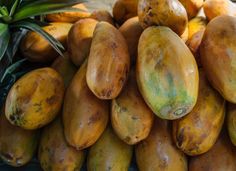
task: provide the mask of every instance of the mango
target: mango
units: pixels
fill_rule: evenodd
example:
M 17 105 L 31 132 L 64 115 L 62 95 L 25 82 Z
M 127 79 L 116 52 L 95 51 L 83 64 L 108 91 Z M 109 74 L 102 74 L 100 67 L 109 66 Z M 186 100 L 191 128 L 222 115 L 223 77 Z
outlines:
M 81 11 L 71 12 L 65 12 L 49 14 L 46 15 L 46 19 L 51 22 L 64 22 L 73 23 L 81 19 L 88 18 L 91 14 L 88 10 L 85 4 L 81 3 L 79 4 L 77 4 L 72 7 L 75 8 L 81 9 Z
M 137 12 L 138 0 L 116 0 L 116 1 L 113 7 L 113 16 L 117 23 L 121 24 L 123 23 L 130 18 L 137 16 Z
M 40 128 L 51 122 L 56 116 L 60 110 L 62 104 L 64 93 L 64 84 L 63 80 L 59 74 L 55 70 L 51 68 L 41 68 L 32 71 L 28 73 L 23 76 L 17 81 L 15 83 L 10 90 L 7 96 L 5 110 L 5 114 L 8 120 L 14 125 L 16 125 L 25 129 L 35 129 Z
M 144 140 L 135 146 L 135 150 L 136 160 L 138 167 L 140 171 L 187 171 L 188 169 L 187 163 L 187 159 L 183 152 L 182 152 L 178 149 L 177 148 L 172 141 L 170 125 L 170 122 L 166 120 L 162 120 L 157 117 L 155 117 L 155 119 L 154 124 L 150 133 L 148 137 Z
M 72 61 L 77 67 L 81 65 L 86 58 L 88 57 L 90 50 L 94 30 L 97 23 L 97 21 L 93 19 L 82 19 L 84 20 L 80 20 L 74 24 L 70 31 L 68 35 L 68 52 L 69 56 Z
M 130 74 L 129 79 L 126 85 L 121 93 L 117 98 L 112 100 L 111 120 L 113 129 L 117 133 L 118 137 L 128 144 L 133 145 L 131 144 L 135 144 L 139 142 L 147 137 L 151 129 L 154 117 L 153 113 L 146 104 L 141 95 L 138 89 L 135 76 L 135 71 L 134 68 Z
M 146 28 L 150 26 L 160 25 L 161 26 L 166 26 L 170 28 L 179 35 L 183 34 L 186 28 L 188 21 L 187 13 L 185 9 L 181 3 L 177 0 L 161 0 L 163 1 L 157 0 L 139 0 L 138 7 L 138 15 L 140 23 L 143 28 Z
M 108 11 L 104 10 L 95 10 L 95 12 L 94 10 L 90 16 L 90 18 L 92 18 L 98 21 L 105 21 L 113 25 L 114 25 L 114 21 L 111 15 Z
M 139 89 L 145 101 L 155 114 L 161 118 L 172 120 L 177 119 L 182 117 L 191 111 L 195 105 L 197 100 L 199 79 L 198 76 L 198 70 L 196 62 L 191 52 L 180 38 L 172 31 L 169 28 L 161 26 L 157 27 L 153 26 L 146 29 L 142 34 L 139 41 L 138 50 L 138 58 L 136 66 L 137 81 Z
M 203 5 L 204 0 L 203 2 L 203 0 L 179 0 L 185 8 L 188 15 L 189 20 L 190 19 L 196 16 L 198 13 L 200 9 Z
M 226 112 L 227 120 L 226 120 L 229 136 L 230 138 L 232 143 L 233 143 L 234 146 L 236 146 L 236 105 L 231 103 L 228 103 L 227 106 L 227 114 Z
M 186 26 L 185 30 L 181 36 L 180 34 L 180 37 L 185 43 L 188 39 L 188 34 L 189 30 L 188 32 L 188 26 Z
M 99 22 L 96 26 L 93 36 L 92 44 L 91 45 L 86 76 L 87 84 L 90 89 L 98 98 L 103 99 L 113 99 L 117 97 L 121 91 L 126 81 L 128 75 L 130 64 L 130 59 L 127 45 L 125 40 L 121 33 L 115 27 L 110 24 L 106 22 Z
M 198 99 L 196 104 L 191 112 L 187 115 L 180 119 L 173 121 L 173 135 L 176 146 L 188 155 L 193 156 L 205 153 L 214 145 L 220 133 L 222 126 L 224 122 L 225 110 L 225 101 L 218 92 L 211 87 L 203 71 L 204 70 L 200 70 L 199 75 L 200 80 L 199 83 L 199 90 Z
M 202 65 L 206 73 L 207 77 L 214 88 L 228 101 L 232 103 L 236 103 L 236 44 L 236 18 L 231 16 L 220 16 L 210 21 L 206 28 L 202 41 L 200 48 L 201 60 Z
M 0 157 L 3 161 L 9 165 L 16 167 L 18 167 L 24 165 L 30 161 L 35 153 L 37 148 L 38 141 L 39 135 L 39 131 L 37 130 L 26 130 L 13 125 L 9 123 L 9 122 L 6 118 L 4 112 L 1 112 L 0 117 Z
M 60 116 L 57 118 L 51 123 L 43 129 L 41 136 L 39 149 L 38 156 L 41 166 L 42 167 L 44 171 L 64 171 L 62 170 L 71 171 L 80 170 L 84 160 L 85 156 L 85 155 L 84 151 L 78 151 L 74 148 L 68 145 L 65 139 L 63 129 L 62 121 Z
M 141 34 L 143 31 L 143 30 L 139 22 L 138 17 L 134 17 L 129 19 L 119 28 L 119 30 L 123 35 L 127 43 L 128 47 L 129 54 L 130 56 L 130 60 L 131 64 L 135 64 L 136 63 L 137 53 L 138 42 Z
M 48 42 L 47 40 L 37 33 L 30 30 L 21 42 L 20 49 L 24 57 L 33 62 L 41 62 L 45 63 L 48 62 L 52 62 L 58 55 L 58 54 Z M 50 23 L 50 25 L 48 26 L 44 26 L 43 29 L 45 31 L 60 42 L 61 42 L 64 47 L 66 48 L 66 42 L 68 33 L 72 26 L 72 24 L 68 23 Z
M 99 139 L 90 149 L 88 154 L 87 163 L 87 170 L 90 171 L 128 171 L 129 166 L 131 161 L 133 149 L 132 146 L 128 145 L 118 138 L 110 127 L 108 126 L 102 135 Z
M 105 129 L 108 122 L 109 112 L 109 106 L 108 101 L 103 101 L 97 98 L 89 89 L 87 85 L 86 80 L 87 60 L 78 71 L 73 78 L 71 83 L 67 89 L 64 101 L 63 112 L 63 117 L 64 131 L 67 142 L 78 150 L 81 150 L 90 146 L 94 144 L 98 139 L 101 135 Z
M 236 152 L 235 148 L 231 143 L 226 131 L 227 130 L 223 130 L 220 136 L 215 144 L 208 152 L 198 156 L 194 157 L 191 158 L 189 162 L 189 171 L 235 171 L 236 169 L 236 162 L 235 164 L 236 158 Z
M 54 69 L 60 74 L 64 81 L 65 87 L 69 87 L 68 86 L 71 81 L 77 70 L 76 66 L 72 63 L 68 56 L 68 52 L 64 53 L 64 57 L 60 56 L 54 60 L 53 64 L 50 66 Z
M 235 4 L 229 0 L 205 0 L 205 1 L 203 6 L 204 12 L 206 16 L 209 21 L 218 16 L 225 15 L 236 16 L 236 4 Z

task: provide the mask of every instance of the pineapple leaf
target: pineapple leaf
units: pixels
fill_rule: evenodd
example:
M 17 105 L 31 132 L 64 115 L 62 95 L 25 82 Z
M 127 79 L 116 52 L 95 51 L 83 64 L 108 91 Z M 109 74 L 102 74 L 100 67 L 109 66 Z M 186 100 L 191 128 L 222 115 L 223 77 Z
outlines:
M 0 23 L 0 62 L 5 53 L 7 49 L 9 43 L 10 37 L 9 29 L 7 24 Z
M 14 5 L 13 3 L 12 7 L 10 11 L 10 14 L 8 15 L 12 16 L 14 16 L 12 15 L 16 12 L 15 11 L 19 4 L 19 0 L 15 0 Z

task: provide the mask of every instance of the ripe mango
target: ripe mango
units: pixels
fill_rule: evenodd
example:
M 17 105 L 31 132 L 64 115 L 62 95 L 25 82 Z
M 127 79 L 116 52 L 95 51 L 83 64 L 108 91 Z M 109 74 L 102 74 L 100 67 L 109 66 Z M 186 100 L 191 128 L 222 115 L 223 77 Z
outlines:
M 48 42 L 47 40 L 37 33 L 32 31 L 29 31 L 23 39 L 20 46 L 20 49 L 24 57 L 33 62 L 44 62 L 42 63 L 48 62 L 52 62 L 58 55 L 58 54 Z M 72 26 L 72 24 L 68 23 L 58 23 L 54 22 L 56 23 L 50 23 L 50 25 L 48 26 L 44 26 L 43 29 L 45 31 L 60 42 L 61 42 L 64 47 L 66 48 L 66 46 L 67 36 Z
M 188 15 L 189 20 L 190 19 L 196 16 L 198 13 L 200 9 L 203 5 L 204 0 L 203 2 L 203 0 L 179 0 L 185 8 Z
M 228 101 L 232 103 L 236 103 L 236 44 L 236 17 L 228 16 L 219 16 L 209 22 L 206 28 L 202 41 L 200 48 L 201 60 L 202 65 L 206 73 L 208 79 L 214 88 Z
M 187 171 L 188 169 L 187 163 L 187 159 L 184 154 L 178 149 L 172 141 L 170 125 L 169 121 L 160 119 L 161 118 L 155 117 L 155 120 L 151 131 L 148 137 L 135 146 L 135 150 L 136 160 L 138 167 L 140 171 Z
M 108 122 L 109 112 L 109 105 L 108 101 L 104 101 L 97 98 L 89 89 L 87 85 L 86 80 L 87 60 L 85 62 L 73 78 L 71 84 L 67 89 L 64 101 L 63 111 L 63 115 L 64 131 L 67 142 L 78 150 L 81 150 L 90 146 L 94 144 L 98 139 L 101 135 L 105 129 Z
M 99 22 L 96 26 L 93 37 L 92 43 L 88 60 L 88 64 L 86 76 L 87 83 L 89 88 L 98 98 L 103 99 L 113 99 L 117 97 L 121 91 L 126 81 L 128 75 L 130 64 L 130 59 L 126 42 L 124 38 L 120 32 L 115 27 L 110 24 L 106 22 Z
M 85 156 L 85 155 L 84 151 L 78 151 L 74 148 L 68 145 L 66 141 L 64 136 L 63 127 L 60 115 L 59 117 L 43 129 L 41 136 L 40 144 L 39 149 L 38 156 L 41 166 L 42 167 L 44 171 L 64 171 L 62 170 L 71 171 L 80 170 L 84 160 Z
M 153 113 L 146 104 L 141 95 L 139 92 L 136 81 L 135 75 L 135 71 L 134 68 L 130 74 L 129 79 L 126 85 L 119 96 L 115 99 L 112 100 L 112 107 L 111 118 L 112 126 L 115 132 L 117 133 L 118 137 L 128 144 L 132 145 L 137 143 L 147 137 L 151 129 L 154 117 Z
M 42 68 L 31 71 L 23 76 L 13 85 L 8 94 L 6 101 L 5 113 L 8 120 L 14 125 L 20 126 L 25 129 L 35 129 L 43 127 L 54 119 L 60 110 L 63 101 L 64 91 L 64 84 L 63 80 L 59 74 L 55 70 L 51 68 Z
M 72 61 L 77 67 L 81 65 L 86 58 L 87 58 L 89 54 L 94 31 L 95 27 L 98 22 L 96 20 L 87 18 L 89 19 L 86 19 L 80 20 L 74 24 L 70 31 L 68 35 L 68 52 L 69 56 Z
M 90 171 L 128 171 L 128 170 L 132 157 L 133 148 L 118 138 L 110 127 L 108 126 L 102 135 L 99 139 L 90 149 L 88 154 L 87 163 L 87 170 Z
M 172 31 L 169 28 L 161 26 L 157 27 L 153 26 L 146 29 L 142 34 L 139 41 L 138 50 L 138 56 L 136 72 L 139 89 L 144 99 L 148 105 L 156 115 L 164 119 L 174 120 L 182 117 L 191 111 L 197 100 L 199 79 L 198 76 L 198 70 L 196 62 L 191 52 L 180 38 Z
M 90 18 L 92 18 L 98 21 L 105 21 L 113 25 L 114 25 L 114 21 L 111 15 L 108 11 L 104 10 L 95 10 L 95 12 L 94 10 L 90 16 Z
M 176 146 L 188 155 L 192 156 L 201 154 L 207 152 L 215 143 L 220 133 L 222 126 L 224 122 L 225 110 L 225 101 L 217 91 L 210 86 L 204 73 L 203 70 L 200 70 L 199 79 L 200 77 L 199 84 L 199 90 L 198 99 L 196 104 L 191 112 L 187 115 L 180 119 L 173 121 L 173 135 Z

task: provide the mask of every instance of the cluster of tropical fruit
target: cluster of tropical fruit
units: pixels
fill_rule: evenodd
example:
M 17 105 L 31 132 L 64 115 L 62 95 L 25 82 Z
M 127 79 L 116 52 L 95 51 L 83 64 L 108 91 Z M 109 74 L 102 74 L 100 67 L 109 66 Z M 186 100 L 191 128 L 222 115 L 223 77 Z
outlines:
M 236 101 L 236 5 L 227 0 L 117 0 L 113 8 L 113 18 L 109 12 L 102 10 L 90 13 L 82 3 L 74 7 L 85 9 L 81 12 L 67 12 L 47 15 L 46 19 L 52 23 L 43 29 L 60 41 L 68 49 L 63 57 L 59 57 L 49 43 L 34 32 L 29 32 L 21 42 L 21 53 L 30 61 L 50 64 L 50 67 L 40 68 L 27 73 L 14 84 L 9 93 L 0 116 L 0 156 L 8 165 L 19 166 L 26 164 L 36 152 L 42 168 L 46 171 L 53 170 L 79 170 L 86 158 L 88 171 L 127 171 L 134 153 L 139 171 L 187 171 L 236 171 Z M 205 14 L 201 16 L 197 14 L 202 7 Z

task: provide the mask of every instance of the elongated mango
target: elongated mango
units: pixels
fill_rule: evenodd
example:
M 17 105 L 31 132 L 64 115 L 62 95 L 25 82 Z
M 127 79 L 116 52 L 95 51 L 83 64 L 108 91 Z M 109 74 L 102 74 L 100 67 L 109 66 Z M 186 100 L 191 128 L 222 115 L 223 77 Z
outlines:
M 90 89 L 98 98 L 103 99 L 112 99 L 118 96 L 126 81 L 129 70 L 130 65 L 130 61 L 127 44 L 124 38 L 120 32 L 116 28 L 110 24 L 106 22 L 99 22 L 96 26 L 93 37 L 92 43 L 88 60 L 88 64 L 86 76 L 87 84 Z
M 153 113 L 146 104 L 141 95 L 139 92 L 136 81 L 135 75 L 135 71 L 133 69 L 128 80 L 127 85 L 126 85 L 121 93 L 117 98 L 112 100 L 112 109 L 111 118 L 112 126 L 114 130 L 120 138 L 128 144 L 135 144 L 144 139 L 147 137 L 151 129 L 154 117 Z
M 59 74 L 55 70 L 51 68 L 42 68 L 31 71 L 23 76 L 13 85 L 8 94 L 6 101 L 5 114 L 8 120 L 13 124 L 21 127 L 25 129 L 35 129 L 40 128 L 44 126 L 53 120 L 59 112 L 62 105 L 63 98 L 64 94 L 64 84 L 63 80 Z
M 209 22 L 206 28 L 202 41 L 200 48 L 201 60 L 202 65 L 206 73 L 208 79 L 214 88 L 228 101 L 232 103 L 236 103 L 236 40 L 236 17 L 228 16 L 219 16 Z
M 190 51 L 181 39 L 172 31 L 169 28 L 160 26 L 156 27 L 152 26 L 145 30 L 140 37 L 138 48 L 137 73 L 137 81 L 140 91 L 146 102 L 156 115 L 162 118 L 171 120 L 183 117 L 192 110 L 197 100 L 199 79 L 198 76 L 198 70 L 195 59 Z
M 236 105 L 231 103 L 228 103 L 227 106 L 227 114 L 226 112 L 227 120 L 227 125 L 229 136 L 231 140 L 231 141 L 234 145 L 235 147 L 236 145 Z
M 191 156 L 198 155 L 207 152 L 215 143 L 220 133 L 222 126 L 224 122 L 225 110 L 225 101 L 217 91 L 212 88 L 208 82 L 204 73 L 201 69 L 200 72 L 200 81 L 198 99 L 196 104 L 191 112 L 187 115 L 180 119 L 173 121 L 173 134 L 174 140 L 178 148 L 180 148 L 182 151 Z
M 154 123 L 153 127 L 148 137 L 135 146 L 135 150 L 136 160 L 138 167 L 140 171 L 187 171 L 188 169 L 187 163 L 187 159 L 183 153 L 176 147 L 172 141 L 170 125 L 169 121 L 165 120 L 162 120 L 156 117 Z
M 86 82 L 86 78 L 87 60 L 81 67 L 72 80 L 71 84 L 67 89 L 64 101 L 63 111 L 63 115 L 64 131 L 67 142 L 78 150 L 81 150 L 90 146 L 96 142 L 101 135 L 105 129 L 108 121 L 109 113 L 109 106 L 108 101 L 103 101 L 97 98 L 89 89 Z
M 129 166 L 131 161 L 133 149 L 132 146 L 128 145 L 118 138 L 110 127 L 108 126 L 102 135 L 96 143 L 90 148 L 87 161 L 87 170 L 90 171 L 128 171 Z
M 28 59 L 33 62 L 52 62 L 58 55 L 58 54 L 49 43 L 46 39 L 37 33 L 30 31 L 32 32 L 28 32 L 28 33 L 23 39 L 20 46 L 20 49 L 23 55 Z M 45 31 L 60 42 L 61 42 L 64 47 L 66 48 L 66 46 L 67 36 L 72 26 L 72 24 L 68 23 L 50 23 L 50 25 L 48 26 L 43 27 L 44 32 Z
M 61 118 L 60 116 L 43 129 L 41 136 L 40 144 L 39 149 L 38 156 L 41 166 L 44 170 L 45 171 L 64 171 L 62 170 L 71 171 L 80 170 L 84 160 L 85 156 L 84 151 L 78 151 L 74 148 L 68 145 L 65 139 Z
M 4 114 L 4 112 L 3 111 L 0 115 L 0 157 L 3 161 L 9 165 L 16 167 L 22 166 L 23 165 L 27 163 L 32 159 L 34 154 L 35 154 L 37 147 L 39 135 L 39 131 L 37 130 L 26 130 L 13 125 L 9 123 Z

